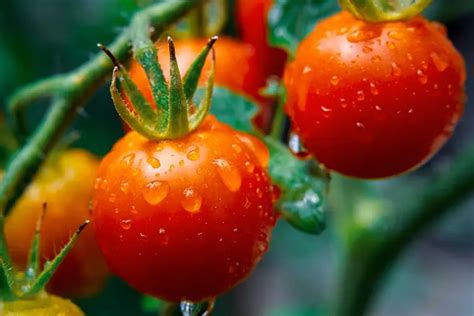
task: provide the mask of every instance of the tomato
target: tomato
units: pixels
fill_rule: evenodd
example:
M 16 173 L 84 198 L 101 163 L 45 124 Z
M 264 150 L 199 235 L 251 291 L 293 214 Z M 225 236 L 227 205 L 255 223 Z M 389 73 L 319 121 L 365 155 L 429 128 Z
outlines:
M 286 109 L 293 123 L 293 127 L 308 149 L 319 161 L 330 169 L 351 176 L 363 178 L 379 178 L 393 176 L 416 168 L 433 156 L 450 137 L 463 112 L 465 72 L 464 61 L 447 37 L 445 29 L 439 24 L 417 17 L 407 21 L 372 24 L 356 19 L 348 13 L 342 12 L 319 23 L 298 48 L 294 62 L 286 69 L 285 80 L 288 94 Z
M 37 220 L 42 212 L 42 204 L 47 201 L 47 209 L 43 224 L 41 235 L 41 256 L 48 259 L 52 259 L 75 231 L 89 216 L 89 201 L 91 197 L 97 168 L 99 163 L 97 158 L 85 151 L 77 149 L 71 149 L 52 157 L 40 171 L 32 183 L 28 187 L 6 219 L 5 232 L 8 245 L 14 263 L 20 267 L 25 267 L 35 230 Z M 108 273 L 105 262 L 95 239 L 93 229 L 88 226 L 82 233 L 71 251 L 59 267 L 48 286 L 49 291 L 66 296 L 89 296 L 97 293 L 103 286 Z
M 111 270 L 140 291 L 169 301 L 191 300 L 200 301 L 211 298 L 229 289 L 246 278 L 267 250 L 276 217 L 272 204 L 272 187 L 266 171 L 269 155 L 267 148 L 258 140 L 251 136 L 238 132 L 208 116 L 198 129 L 181 138 L 156 142 L 147 139 L 133 131 L 117 142 L 100 164 L 93 204 L 93 221 L 98 241 Z
M 53 295 L 42 294 L 38 297 L 28 300 L 26 299 L 15 301 L 0 303 L 0 315 L 7 316 L 56 316 L 60 315 L 75 316 L 83 316 L 84 314 L 79 308 L 70 301 Z
M 263 100 L 259 93 L 259 89 L 263 88 L 266 83 L 266 77 L 261 64 L 257 61 L 255 48 L 252 45 L 226 37 L 220 37 L 214 46 L 217 60 L 216 67 L 215 80 L 215 84 L 227 87 L 235 92 L 243 94 L 256 100 Z M 176 53 L 179 67 L 183 76 L 189 67 L 206 44 L 209 39 L 200 39 L 193 38 L 189 39 L 175 41 Z M 137 61 L 132 61 L 129 71 L 132 79 L 140 89 L 148 101 L 153 104 L 152 95 L 149 83 L 145 73 Z M 169 78 L 169 51 L 167 43 L 157 43 L 158 58 L 164 72 L 165 77 Z M 207 74 L 210 67 L 209 58 L 202 73 Z M 201 84 L 205 84 L 207 76 L 202 76 Z
M 267 17 L 270 9 L 273 3 L 273 0 L 237 0 L 236 5 L 236 15 L 239 29 L 242 40 L 253 45 L 256 49 L 258 58 L 264 67 L 266 76 L 273 75 L 281 76 L 287 57 L 285 51 L 281 49 L 269 46 L 268 42 L 267 21 Z

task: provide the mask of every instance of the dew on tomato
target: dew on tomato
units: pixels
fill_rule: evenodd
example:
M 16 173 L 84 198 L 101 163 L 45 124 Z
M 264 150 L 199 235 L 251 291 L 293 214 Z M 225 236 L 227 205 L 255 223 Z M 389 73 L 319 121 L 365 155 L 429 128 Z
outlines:
M 93 221 L 98 240 L 111 270 L 130 284 L 145 293 L 171 301 L 200 301 L 212 298 L 231 288 L 247 277 L 266 251 L 276 217 L 273 207 L 273 189 L 266 171 L 268 163 L 268 151 L 263 144 L 252 136 L 238 132 L 218 122 L 210 116 L 197 130 L 182 138 L 157 142 L 150 141 L 132 131 L 119 141 L 104 159 L 99 168 L 98 177 L 107 181 L 105 186 L 97 185 L 94 196 Z M 117 195 L 113 202 L 108 198 L 111 194 Z M 161 161 L 158 168 L 154 159 Z
M 465 71 L 464 61 L 446 36 L 445 30 L 436 23 L 429 22 L 420 16 L 403 22 L 369 23 L 356 19 L 346 12 L 342 12 L 319 23 L 312 32 L 301 44 L 297 51 L 295 59 L 286 69 L 285 82 L 288 93 L 286 110 L 292 121 L 294 129 L 310 152 L 323 164 L 330 169 L 351 176 L 363 178 L 379 178 L 391 176 L 412 170 L 430 158 L 449 138 L 463 111 Z

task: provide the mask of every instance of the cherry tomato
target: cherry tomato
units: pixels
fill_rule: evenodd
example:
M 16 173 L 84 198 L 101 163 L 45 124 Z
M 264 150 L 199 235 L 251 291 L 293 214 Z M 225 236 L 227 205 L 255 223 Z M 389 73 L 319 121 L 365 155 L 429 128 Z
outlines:
M 96 171 L 99 163 L 97 158 L 85 151 L 77 149 L 71 149 L 53 156 L 40 171 L 33 182 L 27 189 L 6 219 L 5 232 L 8 245 L 14 263 L 20 267 L 25 267 L 38 218 L 42 212 L 42 204 L 47 201 L 47 210 L 43 223 L 40 242 L 42 258 L 52 259 L 75 231 L 89 216 L 89 202 L 91 198 Z M 61 264 L 47 287 L 50 292 L 60 294 L 64 296 L 88 296 L 96 294 L 103 286 L 108 273 L 105 262 L 95 239 L 93 229 L 88 226 L 82 233 L 71 251 Z
M 256 49 L 257 55 L 265 70 L 266 76 L 272 75 L 281 76 L 287 57 L 285 51 L 281 49 L 269 46 L 268 41 L 268 34 L 267 17 L 270 9 L 273 3 L 273 0 L 237 0 L 236 5 L 236 15 L 239 29 L 242 40 L 253 45 Z
M 93 204 L 93 221 L 98 241 L 111 270 L 140 291 L 169 301 L 191 300 L 200 301 L 214 297 L 227 290 L 246 278 L 267 250 L 276 217 L 272 204 L 272 187 L 266 171 L 269 155 L 267 148 L 258 140 L 251 136 L 236 131 L 209 116 L 197 130 L 180 139 L 153 142 L 133 131 L 120 139 L 100 164 Z
M 285 82 L 288 94 L 286 110 L 291 118 L 295 130 L 309 150 L 319 161 L 330 169 L 351 176 L 363 178 L 377 178 L 393 176 L 416 168 L 433 156 L 450 137 L 463 112 L 465 72 L 464 61 L 447 37 L 444 27 L 419 17 L 406 21 L 371 24 L 357 19 L 348 13 L 342 12 L 319 23 L 298 48 L 294 62 L 289 66 L 285 75 Z
M 218 85 L 224 86 L 234 91 L 251 97 L 258 101 L 263 100 L 258 91 L 266 85 L 266 77 L 262 67 L 257 58 L 255 49 L 252 45 L 226 37 L 220 37 L 214 47 L 216 51 L 217 60 L 216 64 L 215 83 Z M 209 39 L 203 39 L 189 38 L 191 39 L 180 40 L 175 42 L 177 58 L 181 73 L 183 76 Z M 138 86 L 149 102 L 153 103 L 151 89 L 145 73 L 137 61 L 132 61 L 129 71 L 132 79 Z M 168 78 L 169 74 L 169 51 L 167 43 L 157 43 L 158 58 L 164 72 L 165 77 Z M 210 67 L 210 60 L 208 59 L 202 74 L 207 74 Z M 205 84 L 207 76 L 201 76 L 201 83 Z
M 29 300 L 25 299 L 16 301 L 3 302 L 0 307 L 0 315 L 7 316 L 56 316 L 60 315 L 75 316 L 83 316 L 84 314 L 79 308 L 70 301 L 56 296 L 44 294 Z

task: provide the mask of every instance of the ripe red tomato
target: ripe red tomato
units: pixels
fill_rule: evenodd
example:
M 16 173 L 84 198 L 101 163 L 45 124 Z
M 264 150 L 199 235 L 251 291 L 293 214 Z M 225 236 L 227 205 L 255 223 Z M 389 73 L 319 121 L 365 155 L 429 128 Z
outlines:
M 440 24 L 429 22 L 421 17 L 401 22 L 392 22 L 372 24 L 356 19 L 349 13 L 342 12 L 319 23 L 309 36 L 303 41 L 297 51 L 295 60 L 287 69 L 285 79 L 288 95 L 286 109 L 293 123 L 293 127 L 316 158 L 330 169 L 351 176 L 363 178 L 378 178 L 392 176 L 415 168 L 430 158 L 449 138 L 463 111 L 464 96 L 465 68 L 463 59 L 446 36 L 446 31 Z
M 200 301 L 214 297 L 234 286 L 248 275 L 267 250 L 276 217 L 272 204 L 272 187 L 266 171 L 269 155 L 265 146 L 254 137 L 236 131 L 209 116 L 197 130 L 182 138 L 157 142 L 151 141 L 132 131 L 118 141 L 99 166 L 98 177 L 99 184 L 95 191 L 93 202 L 93 221 L 98 241 L 111 270 L 140 291 L 169 301 L 191 300 Z
M 236 5 L 236 13 L 240 34 L 243 40 L 244 41 L 253 45 L 256 49 L 258 58 L 264 67 L 266 76 L 273 75 L 281 76 L 287 57 L 285 51 L 281 49 L 272 47 L 268 45 L 267 19 L 268 13 L 273 3 L 273 0 L 237 0 Z
M 217 57 L 215 79 L 215 83 L 252 98 L 258 101 L 264 100 L 259 93 L 259 89 L 263 88 L 266 83 L 266 77 L 262 66 L 256 57 L 256 52 L 254 47 L 250 44 L 226 37 L 220 37 L 214 46 Z M 189 67 L 206 44 L 208 39 L 201 39 L 191 38 L 189 39 L 179 40 L 175 42 L 177 59 L 180 69 L 183 76 Z M 149 83 L 145 73 L 140 65 L 137 61 L 132 61 L 129 71 L 131 77 L 140 89 L 148 101 L 153 104 L 151 91 Z M 157 43 L 158 53 L 158 58 L 164 72 L 165 77 L 169 78 L 169 54 L 168 43 Z M 210 60 L 208 59 L 202 74 L 207 74 L 210 67 Z M 201 83 L 205 85 L 207 76 L 201 76 Z
M 5 226 L 5 233 L 9 249 L 15 264 L 24 269 L 35 230 L 37 220 L 42 212 L 42 206 L 44 202 L 48 203 L 41 234 L 41 257 L 45 259 L 52 259 L 82 223 L 89 218 L 89 202 L 91 198 L 96 172 L 99 162 L 96 157 L 82 150 L 76 149 L 71 149 L 52 157 L 41 170 L 22 196 L 6 219 Z M 48 284 L 48 291 L 65 296 L 92 296 L 102 289 L 108 274 L 105 262 L 94 236 L 94 230 L 87 226 Z

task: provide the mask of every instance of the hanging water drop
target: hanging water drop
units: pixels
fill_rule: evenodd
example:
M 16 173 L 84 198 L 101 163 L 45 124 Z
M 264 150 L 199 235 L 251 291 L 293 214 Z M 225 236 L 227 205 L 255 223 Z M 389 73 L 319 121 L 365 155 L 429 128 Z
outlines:
M 150 166 L 155 169 L 159 168 L 161 165 L 161 164 L 160 160 L 154 157 L 149 157 L 147 161 Z
M 125 219 L 120 222 L 120 226 L 125 230 L 129 230 L 130 229 L 132 224 L 132 220 L 130 219 Z
M 202 203 L 202 196 L 191 187 L 187 187 L 183 192 L 183 198 L 181 202 L 182 207 L 187 211 L 193 213 L 197 212 L 200 210 Z
M 155 180 L 156 181 L 148 182 L 143 191 L 143 196 L 145 200 L 145 201 L 151 205 L 156 205 L 160 203 L 161 201 L 165 199 L 169 192 L 170 187 L 168 183 L 167 182 Z
M 242 179 L 240 174 L 238 170 L 231 166 L 227 160 L 223 159 L 217 159 L 213 161 L 217 168 L 218 173 L 222 181 L 229 191 L 233 192 L 237 192 L 241 187 Z

